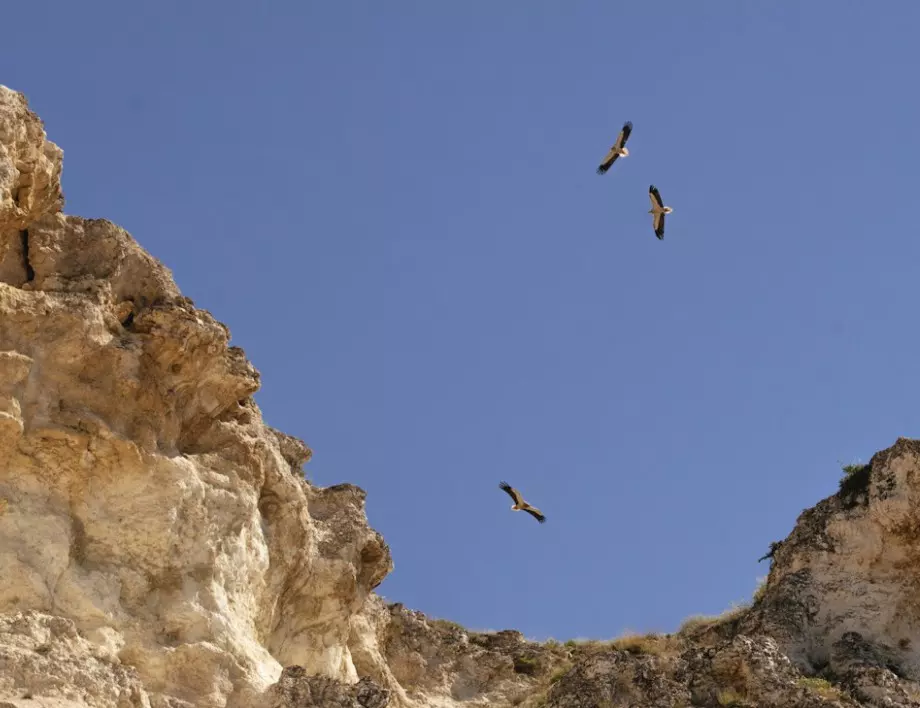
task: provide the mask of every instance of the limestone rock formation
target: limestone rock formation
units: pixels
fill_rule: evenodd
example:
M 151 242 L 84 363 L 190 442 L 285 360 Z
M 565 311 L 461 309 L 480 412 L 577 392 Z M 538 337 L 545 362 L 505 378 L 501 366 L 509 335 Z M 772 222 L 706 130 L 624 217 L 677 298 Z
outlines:
M 48 696 L 56 697 L 52 704 L 61 706 L 98 705 L 116 705 L 122 708 L 150 706 L 146 691 L 132 667 L 123 665 L 104 642 L 92 642 L 81 636 L 72 620 L 29 610 L 0 617 L 0 694 L 7 698 L 5 705 L 35 705 L 35 701 Z
M 846 478 L 839 492 L 802 513 L 790 537 L 775 546 L 769 578 L 751 606 L 714 619 L 691 621 L 677 633 L 598 642 L 534 643 L 513 630 L 479 634 L 380 599 L 372 591 L 393 568 L 387 544 L 366 522 L 364 491 L 350 484 L 314 487 L 300 473 L 312 454 L 303 442 L 265 425 L 252 397 L 260 377 L 222 324 L 181 295 L 168 270 L 123 230 L 106 220 L 88 220 L 62 213 L 61 154 L 20 94 L 0 86 L 0 706 L 156 708 L 455 708 L 479 706 L 541 708 L 920 706 L 920 442 L 902 439 Z
M 389 703 L 389 691 L 381 688 L 367 678 L 362 678 L 355 684 L 346 684 L 327 677 L 311 675 L 299 666 L 285 668 L 278 683 L 271 687 L 262 698 L 260 704 L 264 708 L 385 708 Z
M 43 692 L 54 698 L 76 696 L 88 705 L 246 706 L 280 679 L 283 666 L 298 665 L 313 673 L 344 681 L 358 680 L 347 647 L 352 618 L 392 566 L 384 540 L 366 524 L 364 492 L 348 484 L 320 490 L 304 481 L 299 467 L 311 456 L 304 444 L 265 425 L 252 398 L 260 377 L 239 348 L 229 346 L 229 329 L 181 295 L 168 270 L 115 224 L 61 214 L 61 150 L 46 140 L 42 125 L 20 95 L 0 87 L 0 461 L 0 619 L 23 631 L 19 613 L 34 611 L 64 640 L 44 642 L 78 652 L 71 661 L 87 665 L 85 688 L 62 689 L 65 676 L 82 672 L 61 665 L 60 679 L 37 681 L 36 659 L 24 651 L 0 651 L 0 701 Z
M 526 640 L 519 632 L 508 630 L 492 633 L 469 632 L 455 623 L 429 618 L 398 603 L 387 604 L 374 596 L 354 620 L 350 651 L 359 674 L 370 677 L 377 683 L 391 688 L 393 705 L 410 707 L 480 705 L 510 705 L 529 696 L 567 659 L 569 652 L 558 644 L 542 644 Z

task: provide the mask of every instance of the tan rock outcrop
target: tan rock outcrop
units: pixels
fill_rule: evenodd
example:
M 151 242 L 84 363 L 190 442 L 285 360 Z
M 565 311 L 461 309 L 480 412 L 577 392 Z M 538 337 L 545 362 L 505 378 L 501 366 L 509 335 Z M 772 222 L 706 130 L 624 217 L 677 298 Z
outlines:
M 0 222 L 7 228 L 24 228 L 32 221 L 47 213 L 58 212 L 63 206 L 63 196 L 60 182 L 63 154 L 60 148 L 46 139 L 42 122 L 28 107 L 25 96 L 0 85 Z
M 352 618 L 392 566 L 387 545 L 366 523 L 363 491 L 349 485 L 320 489 L 304 481 L 299 466 L 311 456 L 305 444 L 266 426 L 251 396 L 259 388 L 259 376 L 240 349 L 229 345 L 229 330 L 180 294 L 168 270 L 115 224 L 59 214 L 61 151 L 46 140 L 40 124 L 19 95 L 4 88 L 0 90 L 0 456 L 0 620 L 33 610 L 73 628 L 72 647 L 95 646 L 111 661 L 110 691 L 99 689 L 86 705 L 123 705 L 118 684 L 130 680 L 137 696 L 147 694 L 152 705 L 246 706 L 278 680 L 284 666 L 299 665 L 312 673 L 352 682 L 358 679 L 347 646 Z M 50 697 L 68 697 L 58 684 L 36 686 L 25 665 L 11 656 L 4 692 L 46 691 Z
M 105 633 L 98 635 L 99 642 L 92 642 L 79 634 L 73 621 L 33 611 L 0 617 L 0 695 L 7 702 L 0 705 L 95 706 L 117 706 L 121 708 L 149 708 L 149 697 L 135 671 L 119 662 L 115 645 L 107 643 Z
M 391 705 L 413 708 L 451 708 L 455 706 L 492 705 L 511 705 L 534 693 L 569 656 L 570 651 L 557 644 L 542 644 L 526 640 L 521 633 L 512 630 L 490 633 L 470 632 L 452 622 L 429 618 L 398 603 L 386 604 L 375 596 L 354 619 L 349 648 L 359 674 L 391 689 Z
M 365 677 L 354 684 L 347 684 L 327 677 L 311 675 L 299 666 L 286 668 L 278 682 L 261 697 L 259 704 L 260 708 L 386 708 L 389 704 L 389 691 L 381 688 Z
M 805 672 L 827 668 L 840 675 L 852 672 L 854 664 L 892 671 L 905 680 L 920 681 L 920 441 L 901 438 L 891 447 L 876 454 L 868 464 L 843 478 L 839 492 L 802 513 L 791 535 L 776 546 L 771 569 L 761 602 L 742 624 L 742 631 L 774 636 L 784 652 Z
M 115 224 L 62 214 L 61 155 L 21 95 L 0 86 L 0 706 L 187 708 L 191 707 L 270 708 L 455 708 L 479 706 L 534 708 L 873 706 L 920 707 L 920 442 L 902 439 L 844 480 L 840 492 L 803 512 L 789 538 L 775 546 L 769 578 L 752 607 L 666 635 L 587 643 L 534 643 L 513 630 L 479 634 L 384 601 L 372 593 L 393 566 L 387 544 L 366 522 L 364 491 L 348 483 L 320 489 L 303 479 L 301 468 L 312 456 L 304 442 L 265 425 L 253 398 L 260 375 L 230 339 L 229 329 L 181 295 L 169 271 Z
M 0 85 L 0 281 L 21 285 L 28 279 L 27 267 L 23 258 L 23 243 L 27 238 L 26 226 L 42 216 L 60 211 L 64 205 L 60 182 L 62 166 L 62 150 L 46 139 L 41 120 L 30 110 L 24 96 Z

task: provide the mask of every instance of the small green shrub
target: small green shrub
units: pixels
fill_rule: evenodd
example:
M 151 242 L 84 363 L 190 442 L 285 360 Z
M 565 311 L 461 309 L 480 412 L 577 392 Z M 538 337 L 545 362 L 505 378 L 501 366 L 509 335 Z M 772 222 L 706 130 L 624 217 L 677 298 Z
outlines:
M 868 488 L 870 478 L 871 464 L 853 463 L 841 466 L 843 473 L 839 482 L 839 489 L 844 495 L 851 496 L 858 494 Z

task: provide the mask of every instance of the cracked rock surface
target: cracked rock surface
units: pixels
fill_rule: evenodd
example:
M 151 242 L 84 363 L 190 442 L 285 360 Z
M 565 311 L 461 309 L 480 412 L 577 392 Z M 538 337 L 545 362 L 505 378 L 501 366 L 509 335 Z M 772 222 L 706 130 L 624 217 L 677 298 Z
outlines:
M 9 701 L 25 695 L 82 701 L 87 705 L 247 705 L 278 681 L 285 666 L 300 666 L 314 674 L 348 682 L 358 680 L 347 646 L 352 619 L 392 566 L 388 546 L 366 523 L 363 491 L 348 484 L 322 490 L 304 481 L 300 467 L 311 455 L 304 443 L 265 425 L 251 396 L 259 387 L 259 375 L 240 349 L 229 345 L 229 329 L 181 295 L 167 268 L 143 250 L 124 230 L 105 220 L 88 220 L 61 214 L 61 150 L 46 139 L 41 123 L 18 93 L 0 89 L 0 621 L 55 628 L 67 641 L 50 636 L 46 661 L 69 651 L 83 669 L 66 667 L 40 681 L 37 660 L 25 651 L 7 651 L 22 642 L 0 638 L 0 696 Z M 67 675 L 86 679 L 67 688 Z
M 0 86 L 0 708 L 194 708 L 458 708 L 462 707 L 583 708 L 850 706 L 920 707 L 920 441 L 901 439 L 844 480 L 839 492 L 802 513 L 788 538 L 774 546 L 768 580 L 751 607 L 688 625 L 678 633 L 583 643 L 531 642 L 514 629 L 481 634 L 383 600 L 373 590 L 393 568 L 388 546 L 366 521 L 364 490 L 346 483 L 320 489 L 304 479 L 301 468 L 312 456 L 304 442 L 266 425 L 253 399 L 260 376 L 222 324 L 181 294 L 168 269 L 115 224 L 63 214 L 62 157 L 22 95 Z

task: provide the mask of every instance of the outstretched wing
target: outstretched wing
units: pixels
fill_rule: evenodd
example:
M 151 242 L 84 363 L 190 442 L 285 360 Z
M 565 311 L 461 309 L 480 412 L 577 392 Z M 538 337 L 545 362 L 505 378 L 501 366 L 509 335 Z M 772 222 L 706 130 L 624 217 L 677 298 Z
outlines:
M 535 517 L 540 523 L 545 523 L 546 518 L 540 511 L 540 510 L 525 503 L 523 510 Z
M 632 123 L 627 121 L 623 126 L 614 144 L 597 169 L 597 174 L 601 175 L 605 174 L 619 157 L 619 151 L 626 143 L 632 131 Z
M 654 214 L 654 229 L 655 233 L 659 240 L 663 240 L 664 236 L 665 228 L 665 214 L 663 212 Z
M 664 206 L 663 202 L 658 189 L 654 185 L 650 185 L 649 190 L 649 196 L 653 207 L 663 208 Z
M 511 496 L 514 501 L 515 505 L 521 505 L 523 501 L 518 491 L 513 488 L 505 482 L 501 481 L 499 487 Z
M 614 163 L 619 156 L 618 147 L 615 145 L 604 158 L 602 162 L 597 169 L 597 174 L 602 175 L 606 173 Z

